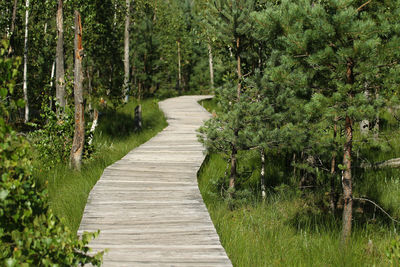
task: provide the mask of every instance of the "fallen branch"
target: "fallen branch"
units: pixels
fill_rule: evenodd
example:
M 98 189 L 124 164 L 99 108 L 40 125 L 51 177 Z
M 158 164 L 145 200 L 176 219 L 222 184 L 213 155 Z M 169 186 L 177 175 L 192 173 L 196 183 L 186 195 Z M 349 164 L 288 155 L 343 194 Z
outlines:
M 400 158 L 395 158 L 389 160 L 376 163 L 362 163 L 360 166 L 361 168 L 366 169 L 371 169 L 371 168 L 375 169 L 379 169 L 387 167 L 395 168 L 399 168 L 400 166 Z
M 387 212 L 380 206 L 371 200 L 364 198 L 353 198 L 353 200 L 367 201 L 368 202 L 374 205 L 382 211 L 385 215 L 389 217 L 392 221 L 400 224 L 400 221 L 399 221 L 395 219 Z

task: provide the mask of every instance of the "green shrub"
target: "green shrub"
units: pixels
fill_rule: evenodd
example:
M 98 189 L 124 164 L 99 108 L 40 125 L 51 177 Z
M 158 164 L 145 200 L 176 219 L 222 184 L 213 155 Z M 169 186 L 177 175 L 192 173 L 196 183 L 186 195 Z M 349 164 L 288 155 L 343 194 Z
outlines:
M 38 188 L 32 176 L 32 165 L 28 156 L 30 147 L 24 137 L 18 135 L 8 123 L 10 111 L 8 107 L 23 104 L 21 101 L 11 102 L 18 65 L 17 61 L 5 57 L 7 44 L 3 41 L 3 47 L 0 52 L 0 76 L 3 80 L 0 84 L 0 172 L 1 176 L 0 183 L 0 266 L 75 266 L 88 263 L 98 266 L 101 264 L 102 252 L 90 257 L 87 253 L 89 251 L 88 242 L 98 233 L 87 233 L 83 235 L 82 239 L 78 239 L 59 219 L 55 217 L 48 204 L 47 192 Z
M 41 116 L 46 123 L 37 130 L 30 134 L 30 138 L 32 142 L 33 146 L 41 157 L 41 162 L 47 167 L 51 167 L 58 163 L 68 163 L 74 135 L 74 107 L 66 106 L 62 115 L 57 116 L 56 112 L 51 109 L 46 105 L 42 105 L 43 112 Z M 90 157 L 94 150 L 93 145 L 90 145 L 88 141 L 92 135 L 90 132 L 91 123 L 86 123 L 85 128 L 85 142 L 83 159 L 91 158 Z

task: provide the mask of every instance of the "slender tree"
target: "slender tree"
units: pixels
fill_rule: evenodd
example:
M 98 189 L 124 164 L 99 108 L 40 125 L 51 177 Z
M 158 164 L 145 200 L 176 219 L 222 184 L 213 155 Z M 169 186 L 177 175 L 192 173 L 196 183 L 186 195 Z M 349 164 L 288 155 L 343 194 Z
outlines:
M 85 136 L 85 129 L 83 91 L 83 86 L 82 84 L 83 80 L 82 61 L 83 57 L 82 36 L 82 31 L 81 16 L 79 12 L 75 10 L 75 28 L 74 51 L 75 56 L 74 79 L 74 90 L 75 112 L 75 126 L 74 137 L 71 152 L 70 161 L 70 165 L 73 169 L 77 170 L 81 169 L 82 156 L 83 152 Z
M 128 94 L 129 94 L 130 71 L 130 18 L 130 4 L 131 0 L 126 0 L 126 7 L 125 20 L 124 41 L 124 94 L 124 102 L 127 103 L 129 98 Z
M 8 54 L 8 56 L 11 56 L 13 52 L 13 44 L 15 28 L 16 19 L 17 9 L 18 0 L 14 0 L 13 2 L 13 6 L 12 17 L 10 29 L 10 37 L 9 35 L 10 42 Z
M 66 104 L 65 97 L 65 81 L 64 58 L 64 32 L 63 9 L 63 0 L 59 0 L 58 3 L 57 14 L 56 18 L 57 30 L 57 34 L 58 40 L 57 38 L 56 59 L 56 98 L 59 105 L 63 110 Z
M 226 107 L 228 110 L 225 118 L 219 118 L 219 124 L 225 119 L 230 120 L 234 123 L 230 128 L 233 134 L 230 144 L 230 162 L 231 166 L 230 171 L 229 188 L 234 192 L 237 175 L 237 152 L 242 148 L 242 144 L 240 136 L 244 126 L 242 121 L 244 109 L 241 100 L 243 77 L 243 65 L 248 65 L 242 59 L 245 48 L 251 43 L 249 34 L 252 23 L 250 19 L 250 13 L 255 11 L 255 1 L 249 1 L 215 0 L 210 2 L 205 12 L 207 16 L 208 31 L 211 35 L 216 36 L 220 47 L 232 47 L 235 58 L 235 62 L 230 66 L 235 65 L 228 71 L 232 74 L 235 73 L 236 89 L 235 98 L 231 99 L 232 93 L 224 93 L 229 104 Z M 211 130 L 211 127 L 215 127 L 217 124 L 208 125 L 210 133 L 219 133 Z M 230 84 L 223 90 L 233 89 L 232 84 Z M 226 122 L 227 126 L 231 122 Z M 228 63 L 231 60 L 227 59 Z
M 23 78 L 23 92 L 25 104 L 25 111 L 24 120 L 26 124 L 29 120 L 29 109 L 28 88 L 28 58 L 28 43 L 29 27 L 28 29 L 29 23 L 29 15 L 30 1 L 26 0 L 25 7 L 26 8 L 25 13 L 25 27 L 24 48 L 24 57 Z
M 212 47 L 210 43 L 208 43 L 208 47 L 209 63 L 210 80 L 210 86 L 212 91 L 214 91 L 214 69 L 213 58 Z

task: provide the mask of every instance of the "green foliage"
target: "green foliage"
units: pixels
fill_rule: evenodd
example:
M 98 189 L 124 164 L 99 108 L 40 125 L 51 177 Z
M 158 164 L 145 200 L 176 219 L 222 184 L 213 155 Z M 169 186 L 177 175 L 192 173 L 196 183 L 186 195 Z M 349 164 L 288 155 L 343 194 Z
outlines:
M 389 260 L 391 266 L 398 266 L 400 263 L 400 241 L 398 237 L 397 238 L 392 240 L 386 252 L 387 259 Z
M 50 206 L 56 215 L 64 220 L 65 224 L 74 232 L 78 230 L 89 193 L 102 174 L 105 168 L 121 158 L 134 148 L 144 143 L 155 135 L 164 128 L 167 124 L 161 110 L 159 109 L 157 101 L 153 99 L 146 99 L 141 102 L 143 115 L 143 129 L 140 131 L 133 132 L 134 120 L 134 109 L 137 103 L 132 101 L 116 109 L 103 109 L 102 113 L 99 117 L 99 124 L 95 132 L 93 139 L 93 144 L 96 152 L 92 155 L 90 160 L 84 161 L 80 172 L 72 172 L 70 168 L 63 163 L 58 163 L 49 168 L 43 168 L 46 166 L 37 150 L 35 150 L 34 175 L 37 182 L 40 186 L 47 186 L 49 194 Z
M 29 143 L 15 132 L 7 122 L 9 111 L 5 103 L 5 97 L 13 93 L 17 65 L 12 58 L 4 58 L 6 45 L 0 54 L 0 72 L 5 78 L 0 88 L 1 95 L 0 108 L 0 171 L 1 175 L 0 186 L 0 261 L 2 265 L 9 266 L 61 266 L 76 266 L 88 263 L 99 266 L 101 262 L 102 252 L 92 256 L 88 255 L 89 250 L 87 243 L 98 234 L 85 233 L 80 240 L 53 214 L 48 205 L 47 191 L 38 188 L 32 176 L 32 165 L 29 158 Z
M 254 197 L 259 181 L 259 159 L 246 154 L 253 153 L 247 151 L 240 155 L 240 166 L 248 166 L 257 165 L 253 173 L 246 173 L 245 168 L 241 167 L 239 172 L 242 181 L 248 181 L 239 187 L 238 191 L 255 189 L 250 197 L 244 193 L 244 198 L 237 199 L 232 206 L 221 193 L 221 177 L 225 177 L 223 183 L 226 183 L 226 162 L 222 156 L 214 153 L 209 155 L 203 165 L 198 175 L 199 188 L 220 238 L 221 242 L 234 266 L 377 266 L 388 266 L 390 260 L 386 255 L 395 256 L 398 248 L 390 243 L 397 235 L 396 230 L 398 226 L 390 223 L 385 223 L 384 215 L 376 212 L 375 217 L 373 208 L 359 206 L 351 242 L 345 251 L 339 240 L 340 222 L 340 216 L 334 216 L 328 212 L 320 200 L 327 188 L 322 188 L 306 193 L 296 189 L 298 185 L 296 181 L 291 181 L 290 175 L 292 170 L 285 165 L 285 161 L 275 156 L 267 157 L 266 161 L 267 195 L 265 201 Z M 395 189 L 390 186 L 385 187 L 382 172 L 371 172 L 376 180 L 376 186 L 383 190 L 377 194 L 368 194 L 380 203 L 388 195 L 398 195 L 400 191 L 399 186 Z M 357 180 L 358 190 L 373 189 L 369 186 L 371 181 Z M 400 208 L 396 205 L 397 213 Z M 397 266 L 394 260 L 393 266 Z
M 41 114 L 42 120 L 47 122 L 42 127 L 30 134 L 30 139 L 32 140 L 33 146 L 40 155 L 43 165 L 49 168 L 58 163 L 67 163 L 69 159 L 73 140 L 75 120 L 73 107 L 66 106 L 62 115 L 58 115 L 55 111 L 51 110 L 48 106 L 43 105 L 43 114 Z M 83 159 L 89 159 L 94 151 L 94 146 L 89 144 L 89 141 L 93 134 L 90 131 L 91 123 L 86 123 L 85 132 L 85 137 L 84 152 Z

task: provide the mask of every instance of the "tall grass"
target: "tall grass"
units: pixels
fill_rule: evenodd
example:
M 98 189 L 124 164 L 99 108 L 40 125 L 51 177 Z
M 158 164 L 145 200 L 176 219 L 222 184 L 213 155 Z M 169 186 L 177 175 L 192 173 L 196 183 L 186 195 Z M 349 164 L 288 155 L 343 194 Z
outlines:
M 67 226 L 76 232 L 79 227 L 80 222 L 89 192 L 100 177 L 105 168 L 121 158 L 134 148 L 145 142 L 162 130 L 167 124 L 163 114 L 159 109 L 156 100 L 149 99 L 142 102 L 143 118 L 143 131 L 133 132 L 133 114 L 136 103 L 130 102 L 122 108 L 115 110 L 106 110 L 100 115 L 99 124 L 93 140 L 96 150 L 92 158 L 84 163 L 81 172 L 75 172 L 68 168 L 68 166 L 62 164 L 55 166 L 49 170 L 43 170 L 40 166 L 40 160 L 36 161 L 35 176 L 41 184 L 47 183 L 50 201 L 50 205 L 56 215 L 64 219 Z
M 287 159 L 273 155 L 267 155 L 266 176 L 268 191 L 267 197 L 264 201 L 259 197 L 260 161 L 257 151 L 241 151 L 238 156 L 238 169 L 239 175 L 236 199 L 232 202 L 223 192 L 227 185 L 229 171 L 226 160 L 221 154 L 209 154 L 198 175 L 199 187 L 223 245 L 234 266 L 390 266 L 386 256 L 391 241 L 397 237 L 398 224 L 393 222 L 385 215 L 368 202 L 354 201 L 354 211 L 353 230 L 350 242 L 346 248 L 340 243 L 341 225 L 341 209 L 335 214 L 329 213 L 328 204 L 329 181 L 312 190 L 302 191 L 298 188 L 299 177 L 293 177 L 292 169 L 288 168 Z M 399 169 L 364 170 L 356 166 L 353 171 L 354 175 L 354 197 L 366 197 L 376 202 L 396 218 L 400 218 L 400 173 Z M 374 147 L 362 146 L 362 142 L 355 143 L 355 147 L 364 157 L 373 162 L 400 155 L 400 144 L 397 140 L 398 134 L 396 126 L 387 121 L 382 132 L 383 137 L 388 136 L 387 142 L 392 149 L 388 151 Z M 213 102 L 202 103 L 210 111 L 217 108 Z M 355 165 L 359 165 L 363 159 L 359 158 Z M 362 140 L 362 137 L 356 136 L 355 140 Z M 327 181 L 328 177 L 318 177 Z M 338 180 L 338 192 L 340 187 L 340 181 Z
M 395 226 L 389 223 L 377 212 L 375 219 L 370 215 L 355 214 L 355 220 L 350 244 L 346 252 L 340 243 L 341 218 L 330 214 L 311 204 L 308 197 L 288 186 L 269 187 L 269 193 L 266 200 L 254 199 L 243 200 L 232 209 L 228 202 L 224 198 L 218 188 L 219 180 L 225 176 L 226 162 L 219 154 L 211 154 L 199 173 L 199 187 L 221 240 L 234 266 L 384 266 L 388 265 L 385 254 L 390 242 L 396 234 Z M 276 167 L 272 164 L 267 167 L 272 170 Z M 273 179 L 270 175 L 269 179 Z

